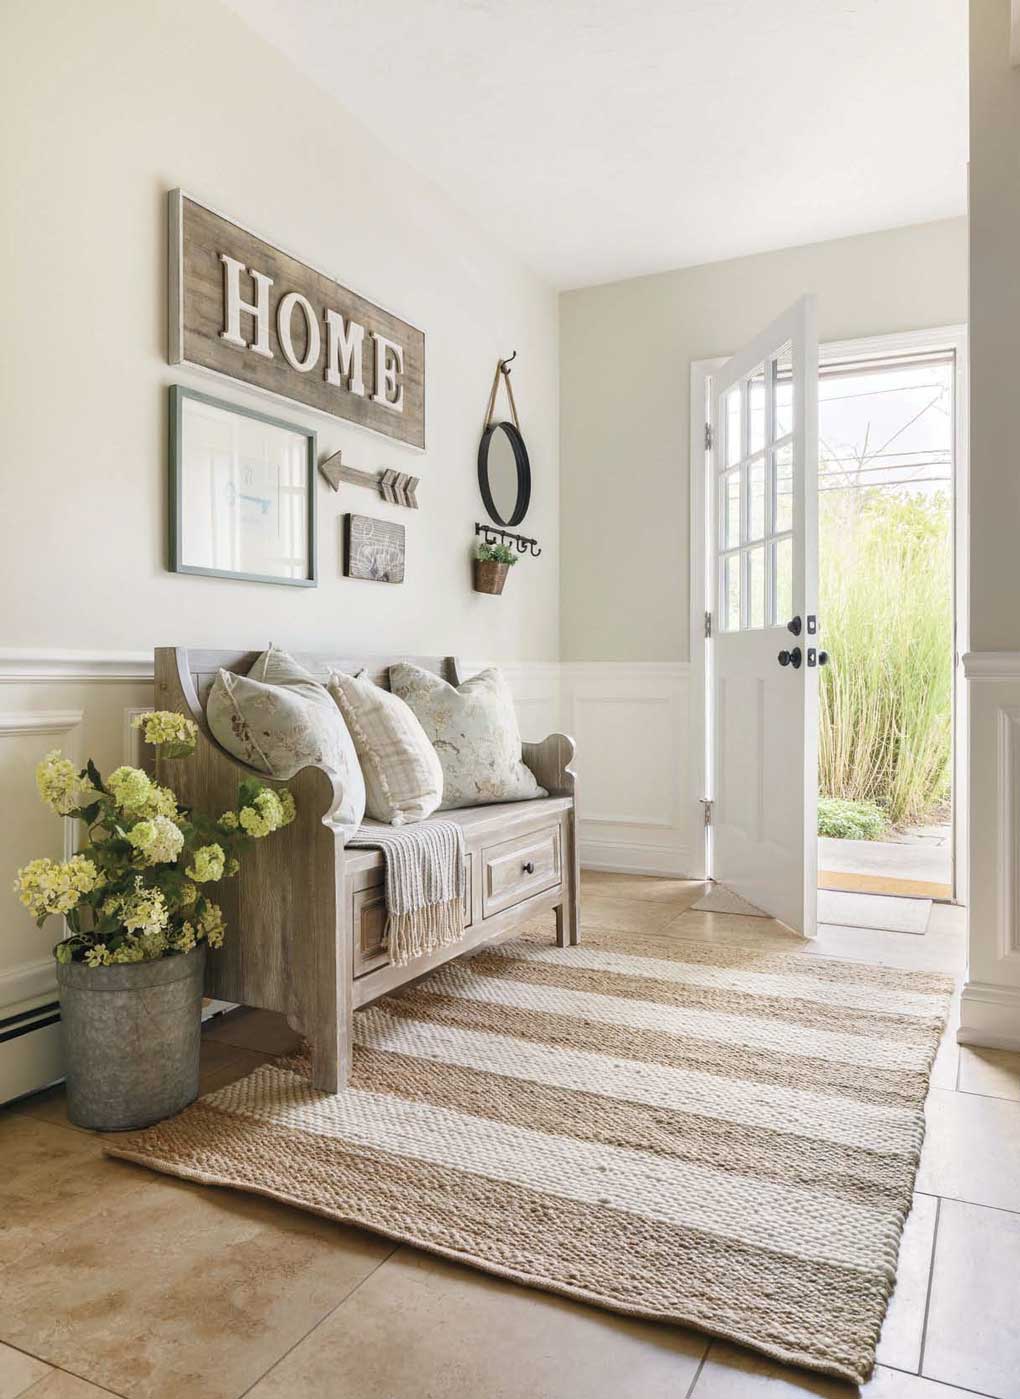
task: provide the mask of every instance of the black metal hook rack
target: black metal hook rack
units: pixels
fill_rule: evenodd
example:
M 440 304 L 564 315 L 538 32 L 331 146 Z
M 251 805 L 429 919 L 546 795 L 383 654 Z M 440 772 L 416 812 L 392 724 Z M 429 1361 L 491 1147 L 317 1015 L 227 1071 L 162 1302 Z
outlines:
M 482 535 L 485 543 L 491 545 L 496 542 L 496 536 L 500 537 L 503 542 L 512 541 L 520 554 L 526 554 L 530 550 L 532 557 L 538 557 L 542 551 L 536 539 L 525 536 L 491 525 L 475 522 L 475 536 Z

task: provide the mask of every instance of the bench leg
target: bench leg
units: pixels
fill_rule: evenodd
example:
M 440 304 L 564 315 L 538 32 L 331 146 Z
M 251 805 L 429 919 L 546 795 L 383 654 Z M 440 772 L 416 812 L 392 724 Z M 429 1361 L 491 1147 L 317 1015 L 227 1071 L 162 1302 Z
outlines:
M 580 876 L 575 815 L 572 811 L 563 826 L 564 847 L 566 852 L 565 869 L 565 898 L 563 904 L 556 908 L 557 932 L 557 945 L 561 947 L 578 945 L 580 933 Z
M 335 1094 L 344 1090 L 349 1082 L 352 1063 L 353 1026 L 353 967 L 351 945 L 351 929 L 348 918 L 336 912 L 342 901 L 338 899 L 323 901 L 322 915 L 315 918 L 312 927 L 316 947 L 314 984 L 306 988 L 306 1003 L 315 1006 L 307 1032 L 312 1055 L 312 1086 L 322 1092 Z
M 560 947 L 565 947 L 577 945 L 579 941 L 579 913 L 576 900 L 571 898 L 555 908 L 556 922 L 556 944 Z
M 332 1026 L 321 1027 L 311 1038 L 312 1086 L 319 1091 L 332 1094 L 336 1094 L 344 1089 L 349 1081 L 351 1066 L 351 1056 L 350 1019 L 343 1020 L 337 1017 Z

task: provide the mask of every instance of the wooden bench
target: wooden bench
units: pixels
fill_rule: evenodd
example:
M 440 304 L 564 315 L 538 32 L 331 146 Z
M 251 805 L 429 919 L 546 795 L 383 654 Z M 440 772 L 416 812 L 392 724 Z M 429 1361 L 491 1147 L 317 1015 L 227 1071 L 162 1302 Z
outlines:
M 310 1043 L 314 1087 L 334 1094 L 349 1080 L 353 1011 L 472 948 L 507 935 L 538 915 L 555 910 L 559 946 L 577 943 L 579 886 L 572 739 L 558 734 L 522 746 L 524 760 L 549 794 L 547 798 L 436 813 L 463 826 L 466 852 L 465 935 L 458 943 L 398 967 L 389 961 L 381 852 L 344 847 L 342 832 L 331 820 L 341 794 L 337 777 L 322 767 L 307 766 L 284 784 L 254 771 L 225 751 L 209 733 L 204 705 L 219 668 L 246 675 L 259 653 L 157 647 L 155 654 L 155 706 L 188 714 L 199 726 L 198 748 L 189 758 L 165 761 L 159 779 L 173 786 L 181 802 L 215 815 L 235 805 L 238 781 L 254 775 L 270 786 L 289 786 L 298 810 L 294 823 L 250 848 L 237 878 L 223 882 L 216 893 L 229 928 L 223 949 L 209 953 L 206 992 L 218 999 L 284 1013 L 290 1025 Z M 388 689 L 388 667 L 400 660 L 431 670 L 456 685 L 460 679 L 455 659 L 402 656 L 389 659 L 298 654 L 299 662 L 324 682 L 332 671 L 355 673 L 362 670 Z

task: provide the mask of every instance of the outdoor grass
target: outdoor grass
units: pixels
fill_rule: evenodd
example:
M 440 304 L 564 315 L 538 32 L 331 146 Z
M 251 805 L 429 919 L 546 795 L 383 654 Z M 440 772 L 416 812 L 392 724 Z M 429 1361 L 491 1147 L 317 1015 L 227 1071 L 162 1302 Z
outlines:
M 820 501 L 820 596 L 824 646 L 832 663 L 821 672 L 819 747 L 820 792 L 828 797 L 878 804 L 893 826 L 922 821 L 948 798 L 950 781 L 952 692 L 951 509 L 946 495 L 912 496 L 875 489 L 823 492 Z

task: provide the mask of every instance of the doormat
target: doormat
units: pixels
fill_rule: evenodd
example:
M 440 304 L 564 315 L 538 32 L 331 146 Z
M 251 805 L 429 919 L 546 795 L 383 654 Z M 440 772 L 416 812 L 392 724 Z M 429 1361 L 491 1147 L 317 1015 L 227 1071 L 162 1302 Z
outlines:
M 335 1097 L 313 1090 L 304 1058 L 266 1065 L 150 1130 L 104 1142 L 105 1151 L 190 1180 L 254 1192 L 398 1239 L 488 1272 L 619 1312 L 700 1329 L 794 1364 L 861 1383 L 871 1374 L 925 1132 L 923 1105 L 953 983 L 952 978 L 811 956 L 591 930 L 580 947 L 556 948 L 544 931 L 448 964 L 418 984 L 356 1013 L 353 1081 Z
M 940 901 L 952 901 L 953 887 L 948 883 L 900 878 L 886 875 L 871 875 L 821 869 L 818 875 L 818 888 L 873 894 L 886 894 L 901 897 L 929 898 Z

